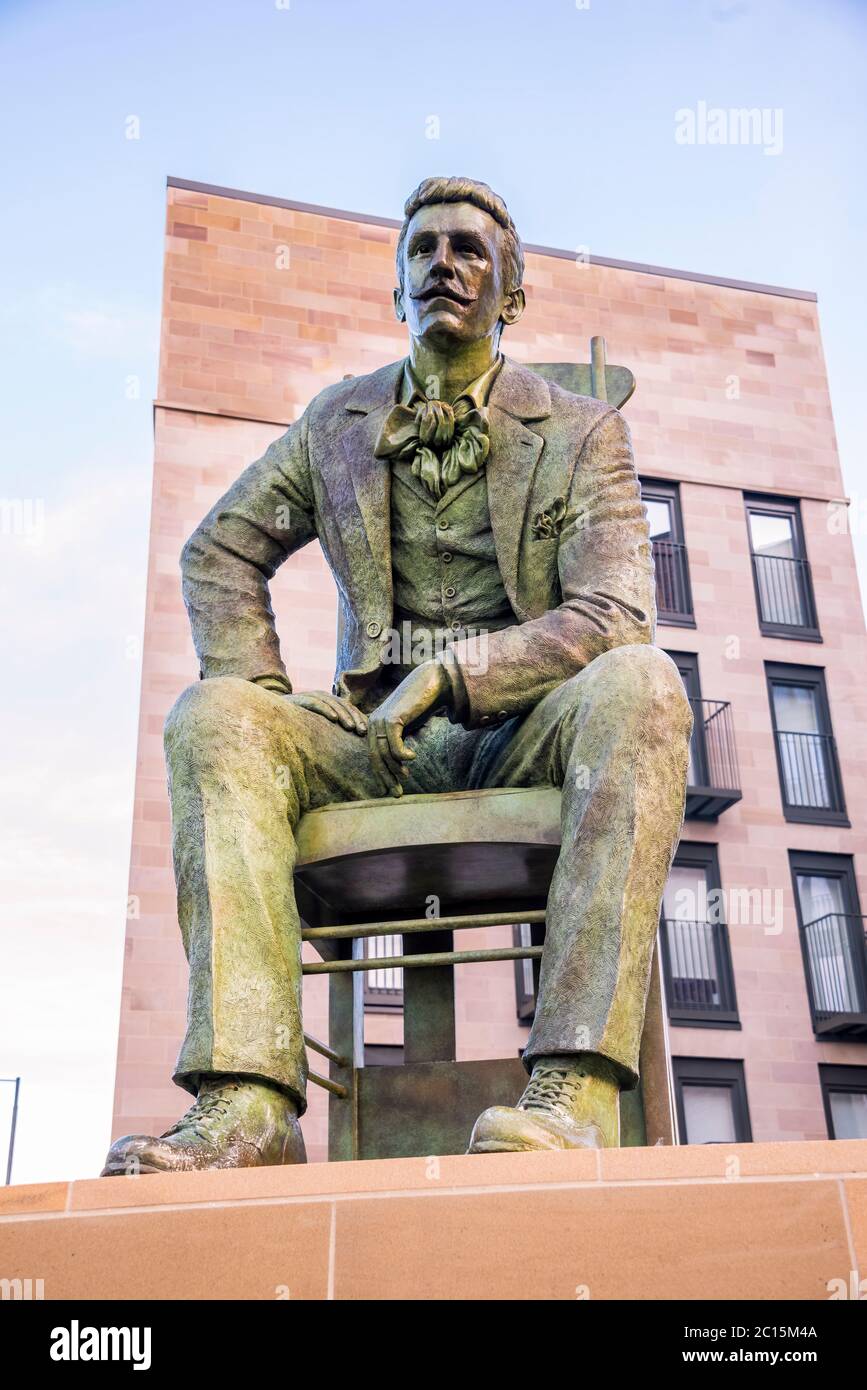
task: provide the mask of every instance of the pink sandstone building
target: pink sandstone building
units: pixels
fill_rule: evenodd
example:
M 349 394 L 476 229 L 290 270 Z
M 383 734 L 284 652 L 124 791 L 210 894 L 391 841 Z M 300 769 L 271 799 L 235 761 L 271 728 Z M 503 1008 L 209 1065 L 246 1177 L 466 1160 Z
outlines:
M 526 315 L 504 340 L 505 352 L 522 362 L 586 362 L 593 333 L 605 336 L 610 361 L 631 368 L 638 388 L 626 407 L 654 540 L 659 618 L 657 640 L 678 662 L 696 714 L 686 821 L 663 907 L 660 940 L 681 1142 L 867 1137 L 867 960 L 861 902 L 867 891 L 867 794 L 861 774 L 867 752 L 867 651 L 814 294 L 528 246 Z M 189 1103 L 169 1079 L 185 1023 L 186 969 L 176 922 L 162 739 L 164 715 L 198 672 L 180 592 L 178 557 L 184 539 L 244 466 L 259 456 L 325 385 L 402 357 L 406 338 L 390 309 L 397 221 L 169 180 L 159 388 L 154 410 L 155 464 L 130 892 L 113 1132 L 161 1132 Z M 271 589 L 286 663 L 296 690 L 331 688 L 337 603 L 325 560 L 312 545 L 280 569 Z M 456 969 L 457 1058 L 514 1057 L 527 1036 L 536 987 L 531 962 L 500 961 Z M 366 975 L 365 1062 L 380 1065 L 401 1061 L 402 999 L 398 972 Z M 326 1158 L 326 1095 L 312 1086 L 304 1131 L 311 1160 Z M 327 981 L 315 976 L 305 982 L 305 1027 L 327 1040 Z M 536 928 L 499 927 L 473 933 L 472 945 L 528 944 Z

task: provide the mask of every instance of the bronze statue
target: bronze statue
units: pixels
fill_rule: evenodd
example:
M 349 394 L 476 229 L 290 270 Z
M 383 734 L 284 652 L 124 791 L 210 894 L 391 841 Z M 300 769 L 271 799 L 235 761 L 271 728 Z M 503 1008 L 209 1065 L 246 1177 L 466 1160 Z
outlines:
M 469 1152 L 618 1145 L 619 1089 L 633 1087 L 661 895 L 682 822 L 692 716 L 679 673 L 654 642 L 654 566 L 627 426 L 616 408 L 562 390 L 500 354 L 500 336 L 524 311 L 522 248 L 505 203 L 484 184 L 461 178 L 430 178 L 410 196 L 398 243 L 395 312 L 411 334 L 408 359 L 326 389 L 212 509 L 182 550 L 183 585 L 202 679 L 180 696 L 165 725 L 179 918 L 190 969 L 189 1024 L 173 1078 L 197 1100 L 167 1135 L 120 1138 L 111 1148 L 104 1173 L 304 1162 L 301 1131 L 307 1072 L 302 1032 L 299 919 L 293 891 L 294 829 L 303 812 L 329 802 L 468 788 L 552 785 L 562 787 L 562 847 L 550 891 L 537 1013 L 523 1059 L 531 1078 L 515 1107 L 488 1109 L 475 1124 Z M 292 694 L 275 631 L 267 584 L 280 563 L 318 537 L 337 583 L 343 620 L 333 693 Z

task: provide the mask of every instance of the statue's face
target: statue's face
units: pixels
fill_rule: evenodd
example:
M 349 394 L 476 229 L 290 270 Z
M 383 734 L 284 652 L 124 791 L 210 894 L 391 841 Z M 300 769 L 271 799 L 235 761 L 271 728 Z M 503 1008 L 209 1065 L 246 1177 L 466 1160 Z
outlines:
M 451 342 L 474 341 L 493 334 L 499 322 L 514 322 L 523 308 L 523 293 L 519 289 L 508 292 L 501 228 L 489 214 L 470 203 L 444 203 L 423 207 L 412 218 L 405 238 L 403 288 L 394 295 L 399 318 L 405 318 L 412 336 L 445 347 Z

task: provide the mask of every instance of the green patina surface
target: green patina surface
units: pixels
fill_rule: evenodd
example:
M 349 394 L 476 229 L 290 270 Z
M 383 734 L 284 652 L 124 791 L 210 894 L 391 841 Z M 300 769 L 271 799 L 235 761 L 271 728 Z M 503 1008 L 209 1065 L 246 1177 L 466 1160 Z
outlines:
M 220 1075 L 254 1078 L 304 1111 L 307 1075 L 301 1011 L 301 899 L 317 891 L 295 881 L 301 818 L 330 803 L 386 800 L 364 814 L 394 826 L 405 795 L 539 788 L 560 793 L 559 849 L 526 865 L 528 906 L 548 906 L 536 1015 L 523 1058 L 530 1080 L 521 1102 L 488 1107 L 473 1132 L 475 1150 L 618 1143 L 618 1094 L 638 1086 L 640 1048 L 660 899 L 683 817 L 691 712 L 676 667 L 654 644 L 654 565 L 627 425 L 617 409 L 635 385 L 625 368 L 606 369 L 602 340 L 594 339 L 589 367 L 547 363 L 533 371 L 500 355 L 500 336 L 524 311 L 523 254 L 505 205 L 487 187 L 464 180 L 429 180 L 411 197 L 399 243 L 395 309 L 410 331 L 409 359 L 326 389 L 213 508 L 183 549 L 183 583 L 202 680 L 181 695 L 165 726 L 179 918 L 190 967 L 189 1024 L 174 1079 L 194 1093 Z M 400 901 L 396 915 L 423 916 L 424 854 L 440 876 L 432 890 L 445 910 L 465 911 L 497 896 L 472 865 L 473 826 L 463 828 L 467 855 L 438 856 L 436 846 L 457 845 L 458 802 L 443 801 L 439 832 L 422 847 L 397 830 L 389 859 L 357 863 L 352 900 L 327 920 L 353 921 Z M 279 564 L 315 538 L 321 545 L 341 596 L 339 648 L 332 692 L 294 693 L 280 652 L 267 585 Z M 365 1075 L 333 1131 L 334 1151 L 359 1152 L 359 1097 L 365 1087 L 375 1114 L 389 1085 L 407 1087 L 423 1065 L 433 1112 L 461 1082 L 444 1080 L 454 1054 L 453 966 L 444 962 L 407 972 L 405 1049 L 409 1068 L 399 1082 Z M 331 978 L 332 1047 L 357 1056 L 356 983 L 349 974 Z M 232 1116 L 244 1109 L 233 1091 L 201 1145 L 202 1167 L 231 1149 Z M 406 938 L 406 953 L 450 950 L 451 934 L 433 929 Z M 424 640 L 395 656 L 395 626 L 404 623 Z

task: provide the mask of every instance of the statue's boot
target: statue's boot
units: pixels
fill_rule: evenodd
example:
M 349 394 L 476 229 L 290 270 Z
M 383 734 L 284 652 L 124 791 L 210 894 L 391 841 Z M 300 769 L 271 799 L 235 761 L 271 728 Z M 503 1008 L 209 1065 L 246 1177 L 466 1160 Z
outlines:
M 119 1176 L 140 1173 L 281 1165 L 307 1162 L 296 1104 L 280 1088 L 229 1074 L 203 1078 L 195 1104 L 162 1136 L 132 1135 L 116 1140 L 110 1149 L 101 1176 Z
M 485 1110 L 475 1123 L 467 1153 L 483 1153 L 615 1147 L 619 1146 L 619 1086 L 606 1064 L 591 1071 L 583 1058 L 555 1057 L 540 1059 L 535 1063 L 530 1080 L 516 1107 L 495 1106 Z

